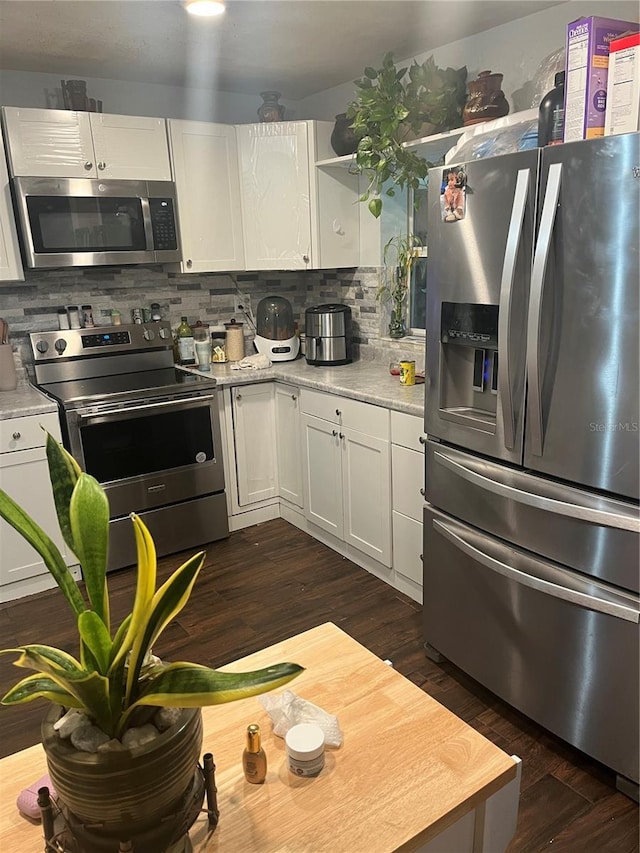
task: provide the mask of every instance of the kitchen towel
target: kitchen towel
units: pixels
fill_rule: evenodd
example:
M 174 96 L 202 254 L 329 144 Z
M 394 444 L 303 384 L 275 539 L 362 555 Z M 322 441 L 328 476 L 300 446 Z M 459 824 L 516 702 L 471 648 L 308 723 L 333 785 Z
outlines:
M 264 369 L 271 366 L 271 361 L 265 354 L 255 354 L 243 358 L 239 361 L 235 362 L 231 364 L 231 369 Z

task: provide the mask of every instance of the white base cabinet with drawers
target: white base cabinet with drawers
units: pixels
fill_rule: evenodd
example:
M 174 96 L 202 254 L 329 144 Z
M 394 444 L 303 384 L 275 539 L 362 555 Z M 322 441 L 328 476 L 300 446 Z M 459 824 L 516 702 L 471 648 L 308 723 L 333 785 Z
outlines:
M 48 472 L 45 447 L 45 433 L 41 426 L 60 441 L 59 421 L 56 412 L 37 415 L 0 420 L 0 488 L 16 501 L 43 529 L 58 547 L 69 565 L 74 561 L 68 554 L 59 529 Z M 0 518 L 0 603 L 6 602 L 56 586 L 55 582 L 38 553 L 4 520 Z M 76 579 L 81 578 L 78 565 L 71 569 Z
M 354 549 L 372 558 L 382 567 L 391 568 L 391 465 L 389 435 L 389 410 L 362 402 L 304 388 L 301 393 L 304 497 L 304 510 L 307 521 Z M 383 579 L 388 580 L 387 573 L 382 572 Z
M 422 513 L 424 502 L 424 477 L 423 418 L 392 410 L 391 417 L 393 558 L 394 586 L 422 604 L 422 572 Z

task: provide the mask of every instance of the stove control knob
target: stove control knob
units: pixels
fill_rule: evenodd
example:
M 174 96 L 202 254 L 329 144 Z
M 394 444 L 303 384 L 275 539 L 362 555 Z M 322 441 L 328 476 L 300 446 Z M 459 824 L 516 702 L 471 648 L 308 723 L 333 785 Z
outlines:
M 65 350 L 67 346 L 67 342 L 62 338 L 55 340 L 54 346 L 56 351 L 61 355 Z
M 155 336 L 155 332 L 151 329 L 145 328 L 143 332 L 143 336 L 146 341 L 150 341 L 154 340 Z
M 170 336 L 170 332 L 169 328 L 161 327 L 159 331 L 160 338 L 165 339 L 169 338 Z
M 49 347 L 48 343 L 45 340 L 41 340 L 37 342 L 36 347 L 37 351 L 42 354 L 46 353 Z

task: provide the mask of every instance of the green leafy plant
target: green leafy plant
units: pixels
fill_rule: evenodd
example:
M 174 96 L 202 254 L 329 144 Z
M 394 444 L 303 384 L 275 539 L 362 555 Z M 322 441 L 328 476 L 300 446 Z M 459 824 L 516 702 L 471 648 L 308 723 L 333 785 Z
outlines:
M 185 607 L 205 559 L 205 552 L 197 553 L 175 571 L 166 582 L 156 589 L 156 549 L 148 528 L 136 514 L 131 514 L 137 546 L 137 580 L 132 612 L 112 631 L 106 573 L 109 517 L 108 498 L 96 479 L 81 470 L 75 459 L 47 433 L 46 451 L 56 510 L 63 539 L 82 565 L 87 602 L 55 543 L 11 497 L 0 489 L 0 515 L 33 546 L 43 559 L 76 618 L 79 637 L 79 658 L 47 645 L 32 644 L 1 651 L 20 655 L 14 665 L 36 671 L 18 682 L 2 699 L 3 705 L 18 705 L 41 697 L 68 708 L 82 709 L 107 734 L 118 738 L 132 724 L 138 710 L 145 706 L 196 707 L 225 703 L 267 691 L 288 682 L 303 670 L 298 664 L 283 663 L 248 673 L 223 673 L 205 666 L 185 662 L 163 663 L 150 653 L 153 644 L 171 621 Z
M 439 68 L 431 57 L 420 64 L 415 61 L 409 66 L 396 69 L 392 52 L 384 54 L 381 68 L 366 67 L 363 77 L 355 81 L 358 98 L 348 106 L 347 116 L 351 118 L 354 131 L 360 138 L 355 157 L 357 169 L 369 175 L 369 184 L 359 201 L 368 202 L 369 211 L 378 218 L 382 210 L 382 195 L 395 196 L 395 186 L 416 190 L 425 179 L 429 168 L 434 165 L 404 144 L 409 137 L 444 131 L 462 125 L 462 111 L 465 103 L 467 69 Z
M 405 308 L 410 282 L 412 267 L 418 257 L 421 246 L 419 239 L 413 234 L 409 233 L 405 235 L 395 235 L 386 243 L 383 253 L 384 264 L 381 281 L 376 292 L 376 298 L 384 303 L 391 302 L 391 320 L 389 326 L 389 337 L 402 337 L 406 334 L 405 313 Z

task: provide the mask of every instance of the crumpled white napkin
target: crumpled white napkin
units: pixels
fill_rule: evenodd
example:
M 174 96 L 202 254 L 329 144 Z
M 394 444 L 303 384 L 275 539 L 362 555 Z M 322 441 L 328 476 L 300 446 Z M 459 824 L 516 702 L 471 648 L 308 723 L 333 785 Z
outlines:
M 263 369 L 271 366 L 271 361 L 266 355 L 258 353 L 250 356 L 245 357 L 239 361 L 231 363 L 231 369 Z
M 337 718 L 310 702 L 299 697 L 292 690 L 286 690 L 279 695 L 265 694 L 257 697 L 269 715 L 273 725 L 274 734 L 284 738 L 289 729 L 300 723 L 314 723 L 320 727 L 324 733 L 326 746 L 339 747 L 343 741 L 343 736 Z

